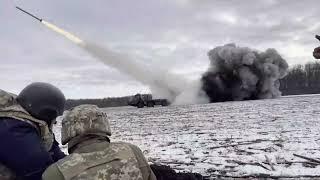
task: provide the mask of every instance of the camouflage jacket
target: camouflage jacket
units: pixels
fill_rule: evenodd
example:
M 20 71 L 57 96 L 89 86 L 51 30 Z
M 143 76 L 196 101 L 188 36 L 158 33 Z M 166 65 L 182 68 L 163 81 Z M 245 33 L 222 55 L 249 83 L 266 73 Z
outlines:
M 37 130 L 40 135 L 41 136 L 43 145 L 45 146 L 48 151 L 51 149 L 54 139 L 53 133 L 52 132 L 46 122 L 35 118 L 32 116 L 18 104 L 15 100 L 15 95 L 9 93 L 2 90 L 0 90 L 0 117 L 12 118 L 18 120 L 23 121 L 30 124 L 31 125 Z
M 52 165 L 43 173 L 43 180 L 81 180 L 79 179 L 93 180 L 157 180 L 141 151 L 138 147 L 128 143 L 119 142 L 115 143 L 110 143 L 106 141 L 96 140 L 89 140 L 76 146 L 76 147 L 72 154 Z
M 18 104 L 15 99 L 16 95 L 8 93 L 8 92 L 1 90 L 0 91 L 0 117 L 8 118 L 12 118 L 18 120 L 23 121 L 33 126 L 36 130 L 41 136 L 43 145 L 45 146 L 48 151 L 51 149 L 54 139 L 53 134 L 45 122 L 37 119 L 33 117 Z M 15 175 L 10 170 L 0 163 L 0 179 L 8 180 L 15 179 Z

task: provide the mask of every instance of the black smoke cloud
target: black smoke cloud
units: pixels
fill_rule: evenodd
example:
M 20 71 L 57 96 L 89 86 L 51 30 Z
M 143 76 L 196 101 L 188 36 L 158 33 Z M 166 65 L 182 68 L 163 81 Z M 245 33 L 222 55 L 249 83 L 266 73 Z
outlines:
M 210 61 L 210 66 L 207 72 L 201 77 L 202 89 L 208 97 L 210 102 L 222 102 L 227 101 L 248 100 L 276 98 L 282 95 L 279 89 L 280 85 L 279 80 L 287 74 L 288 66 L 287 62 L 281 57 L 275 49 L 268 49 L 264 52 L 259 52 L 246 47 L 238 47 L 234 44 L 229 44 L 217 47 L 209 51 L 208 54 Z

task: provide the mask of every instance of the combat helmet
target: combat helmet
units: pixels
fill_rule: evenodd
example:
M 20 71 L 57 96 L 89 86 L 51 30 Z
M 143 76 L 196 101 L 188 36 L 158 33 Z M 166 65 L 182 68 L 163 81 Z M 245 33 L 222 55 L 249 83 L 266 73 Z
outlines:
M 95 135 L 106 136 L 106 137 L 111 135 L 110 125 L 107 117 L 106 113 L 101 110 L 95 105 L 81 105 L 71 109 L 70 111 L 66 111 L 64 115 L 63 114 L 62 123 L 61 136 L 62 144 L 64 145 L 69 142 L 72 138 L 79 136 L 88 135 L 92 134 Z
M 65 97 L 61 91 L 56 87 L 48 83 L 39 82 L 35 82 L 25 87 L 16 98 L 17 101 L 29 114 L 38 119 L 44 120 L 49 126 L 53 120 L 58 116 L 62 115 L 64 108 L 66 102 Z

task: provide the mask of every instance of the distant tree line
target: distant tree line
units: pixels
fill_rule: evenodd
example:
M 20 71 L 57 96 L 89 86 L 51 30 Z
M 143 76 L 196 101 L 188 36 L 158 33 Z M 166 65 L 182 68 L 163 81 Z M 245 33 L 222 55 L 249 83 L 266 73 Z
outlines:
M 127 96 L 123 97 L 112 97 L 100 99 L 69 99 L 67 100 L 65 109 L 70 109 L 73 107 L 75 107 L 82 104 L 92 104 L 96 105 L 101 108 L 110 107 L 116 107 L 123 106 L 127 106 L 129 101 L 134 97 L 132 96 Z M 152 99 L 152 95 L 150 94 L 142 94 L 143 98 L 146 99 Z
M 69 99 L 67 100 L 65 109 L 70 109 L 73 107 L 83 104 L 92 104 L 96 105 L 101 108 L 108 107 L 109 107 L 127 106 L 128 102 L 131 96 L 126 96 L 124 97 L 115 97 L 111 98 L 95 99 Z
M 286 77 L 280 80 L 280 89 L 282 93 L 282 95 L 288 95 L 309 94 L 315 94 L 320 93 L 320 62 L 311 62 L 304 65 L 296 65 L 290 68 L 288 73 Z

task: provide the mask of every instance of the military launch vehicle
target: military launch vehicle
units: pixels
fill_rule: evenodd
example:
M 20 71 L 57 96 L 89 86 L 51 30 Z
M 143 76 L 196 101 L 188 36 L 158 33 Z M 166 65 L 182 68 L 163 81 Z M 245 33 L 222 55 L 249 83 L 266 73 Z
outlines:
M 128 105 L 137 107 L 138 108 L 142 108 L 146 106 L 147 107 L 153 107 L 157 105 L 164 106 L 168 106 L 170 104 L 168 100 L 166 99 L 152 99 L 152 95 L 145 95 L 137 94 L 131 98 L 128 103 Z

